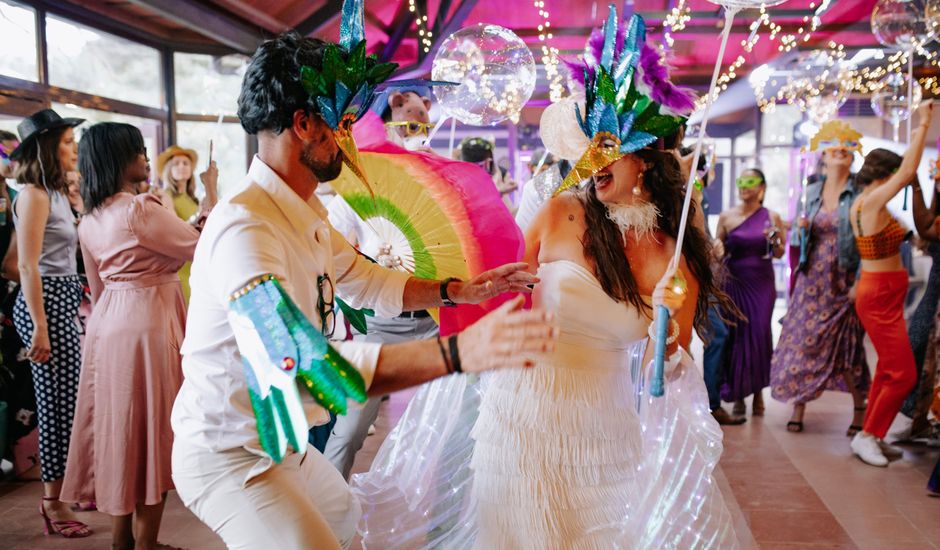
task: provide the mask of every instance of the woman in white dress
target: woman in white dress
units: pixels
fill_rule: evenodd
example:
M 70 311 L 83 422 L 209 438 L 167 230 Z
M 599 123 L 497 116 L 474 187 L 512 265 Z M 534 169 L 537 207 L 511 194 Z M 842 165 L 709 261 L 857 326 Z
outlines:
M 420 390 L 380 451 L 370 472 L 352 478 L 365 512 L 360 528 L 365 548 L 593 549 L 598 548 L 734 548 L 737 544 L 730 517 L 711 475 L 721 453 L 721 430 L 710 414 L 702 376 L 685 352 L 694 326 L 702 334 L 710 300 L 728 301 L 711 276 L 709 243 L 700 227 L 688 226 L 679 269 L 688 289 L 677 288 L 669 268 L 682 209 L 683 183 L 671 140 L 684 119 L 679 116 L 646 139 L 639 135 L 647 126 L 608 128 L 599 118 L 592 124 L 591 111 L 604 110 L 604 96 L 588 94 L 584 131 L 592 140 L 563 188 L 590 177 L 584 190 L 560 194 L 547 203 L 528 227 L 526 259 L 541 278 L 533 297 L 536 306 L 555 313 L 560 330 L 555 352 L 531 369 L 493 373 L 478 383 L 466 377 L 444 378 Z M 667 306 L 673 315 L 667 342 L 666 396 L 652 399 L 645 391 L 652 353 L 648 331 L 658 304 Z M 642 19 L 633 16 L 621 52 L 614 51 L 612 65 L 591 67 L 613 74 L 634 40 L 637 53 L 644 42 Z M 636 90 L 631 80 L 644 78 L 626 73 L 627 98 Z

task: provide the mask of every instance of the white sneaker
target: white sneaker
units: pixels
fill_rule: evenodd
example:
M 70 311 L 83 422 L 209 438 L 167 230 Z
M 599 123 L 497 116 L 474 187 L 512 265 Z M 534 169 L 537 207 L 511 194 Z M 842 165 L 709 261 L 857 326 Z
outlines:
M 853 452 L 856 455 L 864 462 L 872 466 L 885 467 L 890 463 L 883 453 L 877 439 L 873 436 L 864 432 L 859 432 L 853 438 L 850 445 Z
M 903 457 L 903 449 L 897 446 L 890 444 L 879 438 L 878 440 L 878 444 L 883 454 L 886 458 L 890 460 L 894 460 L 899 459 Z

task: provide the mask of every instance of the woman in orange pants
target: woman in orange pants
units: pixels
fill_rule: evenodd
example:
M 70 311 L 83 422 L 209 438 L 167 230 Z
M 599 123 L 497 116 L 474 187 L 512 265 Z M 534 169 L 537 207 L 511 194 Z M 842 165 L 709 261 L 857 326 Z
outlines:
M 899 252 L 900 246 L 910 233 L 886 209 L 887 202 L 916 178 L 916 169 L 921 159 L 927 130 L 932 116 L 932 102 L 925 102 L 919 109 L 920 123 L 903 158 L 885 149 L 875 149 L 867 155 L 863 166 L 856 176 L 856 183 L 865 188 L 853 203 L 850 213 L 852 225 L 861 259 L 861 275 L 856 286 L 856 310 L 877 352 L 879 359 L 869 394 L 869 403 L 862 430 L 851 440 L 852 451 L 866 463 L 876 466 L 887 466 L 890 458 L 900 458 L 900 450 L 884 442 L 884 437 L 908 394 L 916 383 L 916 367 L 913 353 L 906 331 L 903 313 L 903 306 L 908 287 L 908 274 L 902 264 Z

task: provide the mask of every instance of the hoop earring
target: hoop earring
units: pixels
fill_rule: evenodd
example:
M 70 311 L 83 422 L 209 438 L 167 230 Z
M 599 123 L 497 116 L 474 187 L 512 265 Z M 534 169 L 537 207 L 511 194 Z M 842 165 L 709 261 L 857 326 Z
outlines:
M 637 177 L 637 182 L 632 190 L 632 194 L 638 197 L 642 195 L 643 191 L 643 172 L 640 172 Z

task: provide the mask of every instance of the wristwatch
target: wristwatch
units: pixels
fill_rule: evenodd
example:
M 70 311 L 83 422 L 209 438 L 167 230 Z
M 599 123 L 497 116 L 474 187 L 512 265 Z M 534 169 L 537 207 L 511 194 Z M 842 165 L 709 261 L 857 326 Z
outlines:
M 444 306 L 449 307 L 453 307 L 458 304 L 451 299 L 448 294 L 448 285 L 453 282 L 457 281 L 459 283 L 460 279 L 452 277 L 449 277 L 440 282 L 440 295 Z

